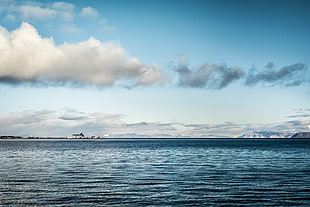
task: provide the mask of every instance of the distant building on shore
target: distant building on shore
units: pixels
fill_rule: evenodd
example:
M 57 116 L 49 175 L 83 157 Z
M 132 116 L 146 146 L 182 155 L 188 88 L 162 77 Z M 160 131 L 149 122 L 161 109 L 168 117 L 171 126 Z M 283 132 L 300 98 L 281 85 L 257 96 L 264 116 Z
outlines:
M 82 132 L 78 134 L 72 134 L 73 137 L 83 137 L 84 138 L 85 137 L 83 133 Z

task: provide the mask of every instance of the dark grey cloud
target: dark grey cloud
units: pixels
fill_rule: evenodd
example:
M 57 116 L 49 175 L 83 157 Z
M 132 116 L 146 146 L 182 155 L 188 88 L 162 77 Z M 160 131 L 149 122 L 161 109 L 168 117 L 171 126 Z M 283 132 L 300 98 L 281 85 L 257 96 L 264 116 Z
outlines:
M 190 69 L 186 63 L 179 63 L 179 65 L 173 69 L 179 74 L 179 85 L 185 87 L 199 88 L 214 89 L 220 89 L 224 88 L 233 82 L 243 77 L 244 73 L 240 68 L 236 67 L 227 67 L 226 65 L 210 64 L 206 63 L 196 69 Z
M 172 67 L 178 74 L 178 84 L 183 87 L 199 88 L 212 89 L 222 89 L 226 87 L 232 83 L 239 80 L 245 80 L 244 84 L 249 87 L 254 86 L 262 82 L 264 86 L 283 86 L 288 87 L 297 86 L 305 83 L 310 81 L 309 73 L 307 75 L 307 66 L 303 63 L 297 63 L 277 69 L 275 67 L 274 63 L 271 62 L 266 65 L 263 70 L 258 70 L 254 68 L 251 69 L 247 72 L 239 67 L 229 67 L 224 64 L 214 64 L 206 63 L 199 67 L 194 68 L 190 68 L 187 63 L 183 55 L 177 66 Z
M 19 78 L 8 76 L 0 76 L 0 83 L 8 84 L 11 85 L 28 84 L 40 84 L 40 81 L 39 81 L 35 79 L 29 78 L 30 79 Z
M 142 126 L 146 126 L 149 124 L 145 122 L 140 122 L 138 123 L 126 124 L 126 126 L 131 127 Z
M 302 63 L 297 63 L 287 66 L 285 66 L 277 70 L 275 68 L 274 63 L 270 62 L 265 67 L 263 71 L 258 71 L 255 69 L 251 69 L 247 76 L 246 77 L 245 85 L 248 86 L 254 86 L 259 83 L 265 83 L 271 86 L 275 85 L 288 86 L 296 86 L 300 85 L 307 80 L 306 80 L 304 75 L 307 69 L 306 65 Z

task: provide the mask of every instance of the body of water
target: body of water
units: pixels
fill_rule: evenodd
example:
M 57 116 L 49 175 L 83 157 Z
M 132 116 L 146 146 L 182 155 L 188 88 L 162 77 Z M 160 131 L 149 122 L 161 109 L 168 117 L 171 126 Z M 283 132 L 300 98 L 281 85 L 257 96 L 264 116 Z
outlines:
M 101 140 L 0 140 L 0 206 L 144 206 L 148 205 L 159 206 L 310 206 L 310 140 L 291 139 L 144 139 L 105 139 Z

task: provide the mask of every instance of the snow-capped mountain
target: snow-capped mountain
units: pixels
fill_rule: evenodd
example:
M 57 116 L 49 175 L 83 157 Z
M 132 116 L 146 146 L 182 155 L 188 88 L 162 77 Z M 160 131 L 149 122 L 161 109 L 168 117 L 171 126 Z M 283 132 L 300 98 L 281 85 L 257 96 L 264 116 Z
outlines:
M 289 135 L 277 132 L 267 131 L 263 131 L 259 132 L 252 132 L 246 133 L 238 137 L 239 138 L 287 138 L 291 137 Z
M 310 132 L 300 132 L 295 134 L 290 138 L 310 138 Z

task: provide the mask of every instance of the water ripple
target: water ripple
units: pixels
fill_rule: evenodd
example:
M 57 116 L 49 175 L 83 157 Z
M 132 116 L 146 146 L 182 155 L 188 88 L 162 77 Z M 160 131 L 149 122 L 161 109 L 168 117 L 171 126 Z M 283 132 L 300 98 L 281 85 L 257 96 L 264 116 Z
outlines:
M 143 206 L 147 205 L 156 206 L 251 206 L 255 205 L 266 206 L 310 206 L 310 140 L 159 140 L 108 140 L 0 140 L 0 206 Z

